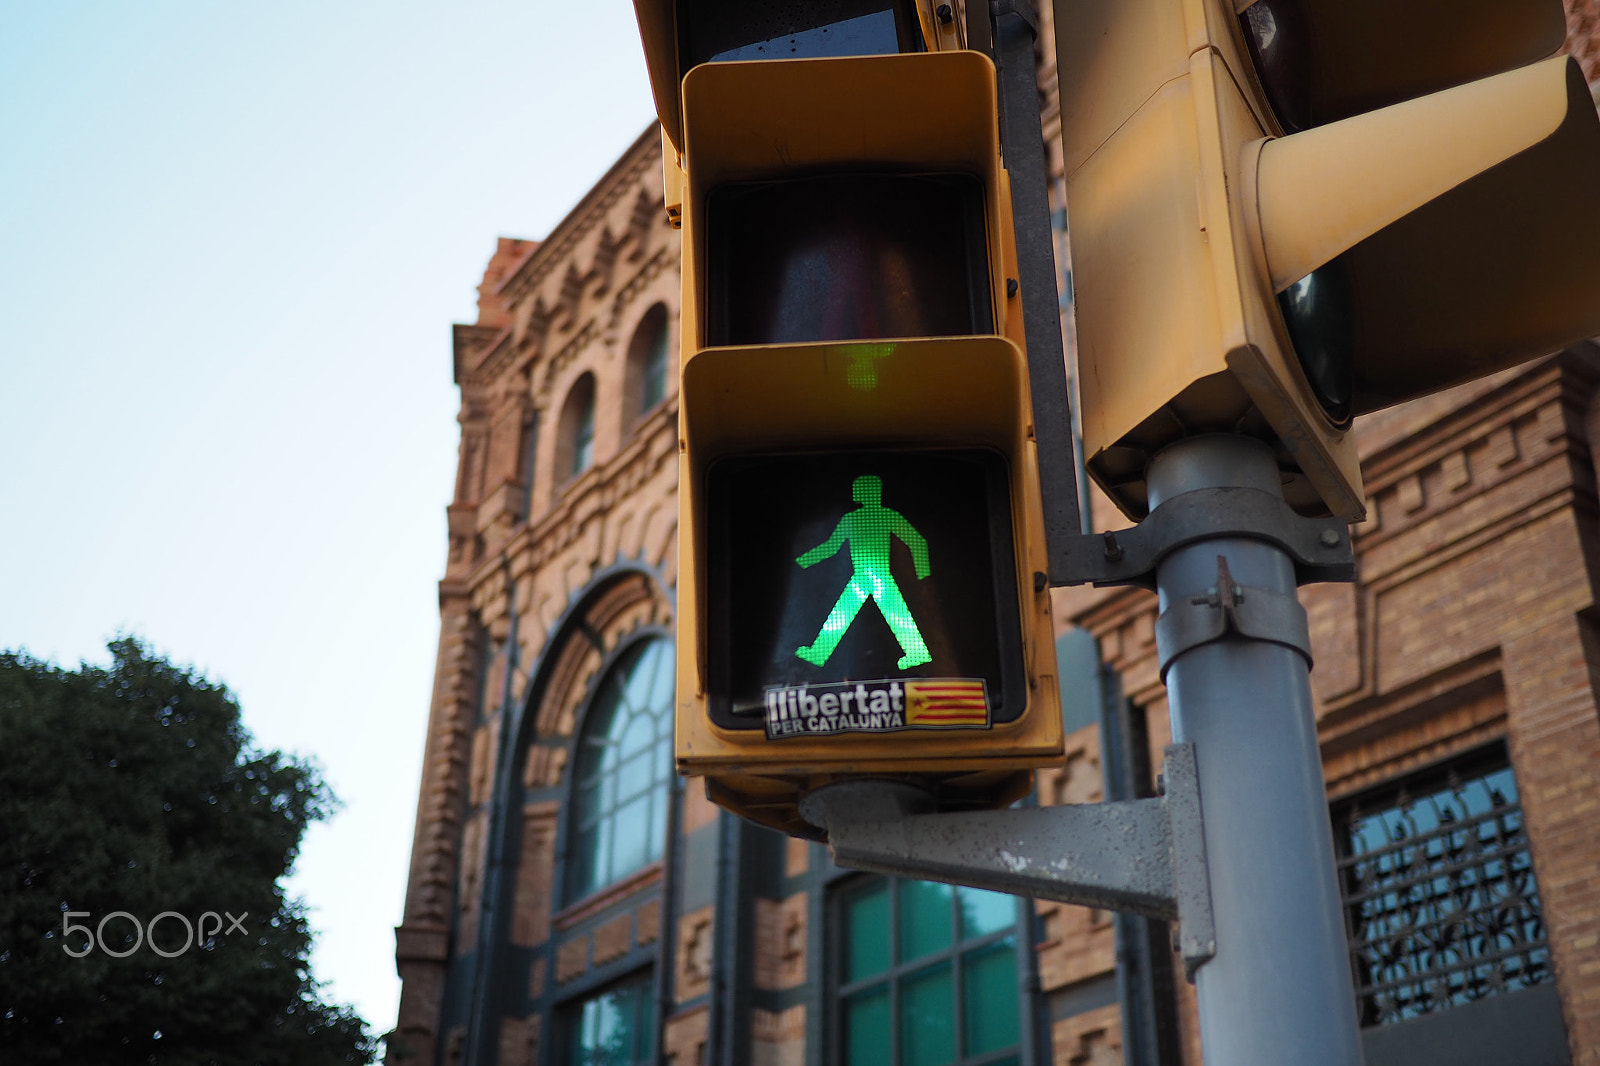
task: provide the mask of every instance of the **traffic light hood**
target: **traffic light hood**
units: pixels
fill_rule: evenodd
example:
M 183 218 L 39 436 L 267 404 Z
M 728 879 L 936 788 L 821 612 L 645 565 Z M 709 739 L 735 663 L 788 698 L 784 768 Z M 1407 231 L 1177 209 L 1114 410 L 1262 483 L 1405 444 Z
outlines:
M 1600 331 L 1600 197 L 1600 118 L 1572 60 L 1537 61 L 1560 45 L 1561 5 L 1553 0 L 1389 0 L 1123 0 L 1057 0 L 1058 60 L 1084 446 L 1089 472 L 1130 518 L 1147 513 L 1145 471 L 1156 452 L 1182 438 L 1205 432 L 1247 433 L 1274 444 L 1292 505 L 1357 521 L 1366 512 L 1360 465 L 1350 427 L 1353 416 L 1493 372 Z
M 1600 121 L 1580 70 L 1571 58 L 1559 57 L 1254 147 L 1254 182 L 1246 180 L 1246 220 L 1256 225 L 1272 289 L 1280 293 L 1315 271 L 1336 271 L 1347 302 L 1346 354 L 1351 370 L 1351 415 L 1374 410 L 1488 374 L 1600 332 L 1600 201 Z

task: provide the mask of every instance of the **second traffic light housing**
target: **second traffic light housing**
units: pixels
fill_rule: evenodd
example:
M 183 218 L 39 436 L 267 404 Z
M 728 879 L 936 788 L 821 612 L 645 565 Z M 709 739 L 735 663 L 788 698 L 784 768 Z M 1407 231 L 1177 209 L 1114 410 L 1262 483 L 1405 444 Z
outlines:
M 1089 471 L 1127 515 L 1143 516 L 1148 459 L 1176 439 L 1203 432 L 1245 432 L 1277 445 L 1288 499 L 1301 510 L 1359 519 L 1366 506 L 1350 419 L 1362 413 L 1478 377 L 1600 331 L 1600 203 L 1590 191 L 1600 172 L 1600 120 L 1571 60 L 1536 61 L 1560 47 L 1565 21 L 1555 0 L 1316 0 L 1057 0 L 1058 60 L 1085 451 Z

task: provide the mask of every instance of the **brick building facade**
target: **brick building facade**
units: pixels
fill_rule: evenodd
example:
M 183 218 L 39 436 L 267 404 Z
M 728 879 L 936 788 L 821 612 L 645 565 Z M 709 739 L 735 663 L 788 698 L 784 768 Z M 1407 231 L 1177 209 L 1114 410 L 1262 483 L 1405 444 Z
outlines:
M 441 634 L 405 913 L 396 938 L 402 997 L 390 1061 L 553 1065 L 603 1050 L 610 1061 L 806 1066 L 843 1061 L 880 1036 L 911 1062 L 928 1039 L 932 1061 L 1106 1066 L 1123 1060 L 1113 914 L 1050 903 L 1030 905 L 869 878 L 833 867 L 823 847 L 781 837 L 722 813 L 670 772 L 671 653 L 676 547 L 678 236 L 663 214 L 659 136 L 652 127 L 542 243 L 502 239 L 483 276 L 477 323 L 454 328 L 454 374 L 461 393 L 459 462 L 440 597 Z M 1303 589 L 1317 662 L 1312 677 L 1370 1063 L 1492 1061 L 1496 1041 L 1516 1033 L 1521 1063 L 1600 1063 L 1600 665 L 1597 453 L 1600 443 L 1600 346 L 1585 344 L 1484 381 L 1369 417 L 1359 429 L 1370 516 L 1356 531 L 1359 581 Z M 1157 756 L 1168 731 L 1154 643 L 1155 599 L 1141 590 L 1068 590 L 1057 595 L 1068 736 L 1064 762 L 1039 773 L 1039 803 L 1093 802 L 1103 797 L 1101 720 L 1116 723 Z M 1200 1063 L 1192 987 L 1156 980 L 1164 1045 L 1190 1066 Z M 1573 48 L 1592 79 L 1600 72 L 1600 3 L 1572 0 Z M 1047 9 L 1039 61 L 1048 145 L 1055 117 Z M 1127 524 L 1097 497 L 1096 529 Z

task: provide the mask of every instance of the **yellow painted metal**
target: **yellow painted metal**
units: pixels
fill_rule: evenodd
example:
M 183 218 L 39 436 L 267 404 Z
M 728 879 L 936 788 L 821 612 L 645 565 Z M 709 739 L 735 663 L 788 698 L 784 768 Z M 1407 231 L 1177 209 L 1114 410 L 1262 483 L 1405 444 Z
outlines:
M 682 203 L 686 181 L 679 154 L 663 128 L 662 141 L 664 205 L 668 217 L 674 228 L 682 228 Z
M 1288 137 L 1264 142 L 1257 157 L 1255 180 L 1244 184 L 1255 191 L 1261 236 L 1274 290 L 1280 292 L 1347 249 L 1503 161 L 1554 137 L 1570 113 L 1566 58 L 1556 58 Z M 1554 145 L 1557 150 L 1581 152 L 1586 146 L 1580 136 Z M 1560 205 L 1551 206 L 1565 211 L 1579 205 Z
M 1572 202 L 1574 179 L 1600 176 L 1590 145 L 1594 105 L 1556 64 L 1525 68 L 1286 137 L 1267 101 L 1230 0 L 1056 0 L 1058 55 L 1085 451 L 1090 473 L 1130 518 L 1146 512 L 1144 468 L 1155 451 L 1182 437 L 1209 431 L 1246 432 L 1276 444 L 1287 496 L 1298 509 L 1359 519 L 1365 510 L 1359 464 L 1348 426 L 1331 420 L 1314 398 L 1277 307 L 1276 294 L 1317 267 L 1349 251 L 1360 293 L 1381 284 L 1394 308 L 1374 320 L 1408 344 L 1368 344 L 1357 377 L 1357 410 L 1436 389 L 1530 356 L 1600 329 L 1593 249 L 1600 227 L 1593 193 Z M 1294 0 L 1320 38 L 1318 98 L 1338 107 L 1383 103 L 1538 58 L 1549 47 L 1552 0 L 1506 0 L 1472 33 L 1452 31 L 1452 57 L 1376 64 L 1368 56 L 1397 46 L 1372 40 L 1411 18 L 1365 0 L 1346 1 L 1372 16 L 1364 36 L 1323 0 Z M 1426 275 L 1447 245 L 1457 257 L 1461 241 L 1438 243 L 1449 228 L 1503 233 L 1474 255 L 1510 256 L 1551 285 L 1544 307 L 1531 295 L 1497 315 L 1467 315 L 1484 333 L 1477 343 L 1441 321 L 1467 301 L 1493 306 L 1494 294 L 1468 284 L 1459 298 L 1430 289 Z M 1549 212 L 1569 212 L 1585 237 L 1555 252 L 1516 241 L 1498 217 L 1532 217 L 1531 197 Z M 1416 277 L 1392 269 L 1380 278 L 1379 259 L 1404 261 Z M 1435 327 L 1449 338 L 1442 346 L 1426 333 Z M 1283 15 L 1289 4 L 1260 0 Z
M 676 0 L 634 0 L 635 11 L 656 109 L 667 142 L 680 152 L 683 145 L 679 61 L 676 31 Z
M 1001 168 L 994 66 L 988 58 L 971 50 L 882 56 L 702 64 L 685 77 L 683 98 L 688 137 L 684 159 L 689 181 L 685 202 L 684 323 L 685 350 L 703 344 L 705 226 L 697 221 L 707 191 L 724 182 L 751 181 L 827 171 L 867 169 L 915 173 L 958 172 L 975 175 L 984 185 L 995 321 L 1008 321 L 1005 277 L 1015 277 L 1014 248 L 1009 215 L 1009 188 Z
M 685 442 L 680 452 L 677 760 L 683 773 L 796 775 L 1032 768 L 1060 754 L 1062 741 L 1048 589 L 1034 590 L 1033 573 L 1047 569 L 1025 358 L 1013 341 L 996 335 L 864 342 L 706 348 L 685 363 L 679 415 Z M 719 729 L 706 713 L 705 600 L 705 468 L 717 457 L 814 447 L 824 440 L 831 446 L 977 446 L 994 448 L 1006 458 L 1010 479 L 1013 531 L 1018 544 L 1014 560 L 1029 687 L 1026 709 L 1016 721 L 984 732 L 860 734 L 769 742 L 761 731 Z M 863 390 L 851 373 L 862 357 L 869 348 L 876 384 Z
M 680 69 L 676 31 L 676 0 L 634 0 L 636 16 L 657 112 L 667 141 L 678 149 L 684 147 L 681 82 L 688 72 Z M 964 20 L 959 17 L 941 25 L 935 13 L 940 0 L 916 0 L 915 5 L 920 26 L 929 51 L 954 51 L 966 48 Z
M 1295 195 L 1331 205 L 1318 215 L 1350 245 L 1338 262 L 1360 304 L 1356 318 L 1354 400 L 1357 414 L 1481 377 L 1600 332 L 1600 196 L 1600 119 L 1576 61 L 1562 57 L 1265 145 L 1260 152 L 1257 182 L 1265 259 L 1275 280 L 1326 254 L 1327 237 L 1283 205 Z M 1377 125 L 1384 136 L 1371 138 L 1366 153 L 1374 162 L 1353 162 L 1342 126 Z M 1438 194 L 1381 229 L 1362 217 L 1369 212 L 1384 218 L 1428 190 L 1415 187 L 1418 174 L 1438 188 Z M 1369 182 L 1366 197 L 1352 208 L 1348 191 L 1356 182 Z M 1427 126 L 1455 128 L 1457 137 L 1423 133 Z M 1296 144 L 1326 130 L 1329 136 L 1307 149 Z
M 950 0 L 951 18 L 946 22 L 940 22 L 937 15 L 938 8 L 946 0 L 918 0 L 916 4 L 925 42 L 929 51 L 944 51 L 959 50 L 967 48 L 964 12 L 960 0 Z
M 708 791 L 718 802 L 765 824 L 806 834 L 795 807 L 802 793 L 828 780 L 871 773 L 913 774 L 933 787 L 947 808 L 1003 806 L 1026 792 L 1033 768 L 1060 756 L 1062 743 L 1049 590 L 1035 588 L 1034 576 L 1047 570 L 1020 302 L 1006 290 L 1017 274 L 1009 182 L 1001 163 L 994 65 L 984 54 L 963 50 L 964 19 L 939 24 L 934 3 L 916 0 L 929 52 L 884 56 L 710 63 L 679 72 L 673 6 L 668 0 L 636 0 L 635 5 L 662 128 L 668 208 L 684 228 L 680 352 L 677 704 L 676 754 L 680 771 L 708 776 Z M 984 731 L 845 735 L 769 742 L 761 730 L 722 730 L 707 712 L 705 470 L 718 457 L 821 447 L 988 447 L 1004 456 L 1009 478 L 1014 567 L 1027 687 L 1025 708 L 1015 721 Z M 809 344 L 708 347 L 705 334 L 707 194 L 721 184 L 864 170 L 913 174 L 962 173 L 976 177 L 983 188 L 985 237 L 995 334 L 975 337 L 895 338 Z M 859 387 L 862 359 L 871 364 L 874 387 Z
M 677 760 L 681 772 L 707 775 L 710 794 L 719 802 L 766 824 L 802 833 L 795 806 L 801 793 L 824 781 L 868 773 L 916 774 L 936 783 L 944 802 L 956 807 L 1005 805 L 1027 789 L 1031 769 L 1060 756 L 1062 740 L 1048 591 L 1034 590 L 1033 574 L 1047 570 L 1019 299 L 1008 296 L 1006 280 L 1017 276 L 1008 179 L 1001 166 L 993 63 L 980 53 L 952 50 L 888 56 L 704 64 L 690 72 L 683 85 L 684 242 L 681 336 Z M 721 730 L 711 722 L 706 705 L 704 472 L 720 456 L 801 449 L 825 444 L 840 447 L 990 447 L 1005 457 L 1010 481 L 1015 572 L 1028 687 L 1026 708 L 1015 722 L 978 733 L 856 734 L 769 742 L 761 731 Z M 982 185 L 995 335 L 709 348 L 704 339 L 706 194 L 720 184 L 859 170 L 972 174 Z M 871 390 L 851 381 L 864 356 L 877 379 Z

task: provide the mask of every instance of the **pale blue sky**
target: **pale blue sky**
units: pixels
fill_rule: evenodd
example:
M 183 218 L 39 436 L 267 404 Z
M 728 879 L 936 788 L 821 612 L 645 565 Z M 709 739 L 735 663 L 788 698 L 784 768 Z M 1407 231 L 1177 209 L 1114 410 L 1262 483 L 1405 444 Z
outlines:
M 450 377 L 450 324 L 474 319 L 475 286 L 499 235 L 542 238 L 654 117 L 630 4 L 623 0 L 434 3 L 0 0 L 0 644 L 70 664 L 105 660 L 104 641 L 124 630 L 234 688 L 258 742 L 315 755 L 347 807 L 310 834 L 292 888 L 309 900 L 320 936 L 314 971 L 382 1033 L 393 1024 L 397 1000 L 392 928 L 400 919 L 437 634 L 436 584 L 444 562 L 444 514 L 455 466 L 457 396 Z

